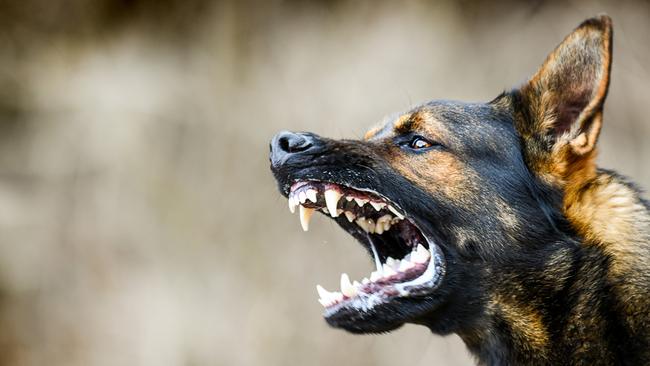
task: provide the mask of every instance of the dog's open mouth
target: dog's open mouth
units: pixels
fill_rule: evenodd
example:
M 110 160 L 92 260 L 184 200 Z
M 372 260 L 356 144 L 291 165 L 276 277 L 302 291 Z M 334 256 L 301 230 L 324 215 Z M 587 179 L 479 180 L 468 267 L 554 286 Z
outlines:
M 379 193 L 363 189 L 358 189 L 329 182 L 315 181 L 299 181 L 292 185 L 289 192 L 289 207 L 292 213 L 299 207 L 300 222 L 303 228 L 307 232 L 312 214 L 319 211 L 332 218 L 350 234 L 359 240 L 369 251 L 374 259 L 375 269 L 365 278 L 353 281 L 344 272 L 341 276 L 340 291 L 331 292 L 318 285 L 319 302 L 326 308 L 325 316 L 330 316 L 343 309 L 352 309 L 360 311 L 367 311 L 394 298 L 416 296 L 430 293 L 438 286 L 444 274 L 444 263 L 439 247 L 420 230 L 411 217 L 394 203 Z

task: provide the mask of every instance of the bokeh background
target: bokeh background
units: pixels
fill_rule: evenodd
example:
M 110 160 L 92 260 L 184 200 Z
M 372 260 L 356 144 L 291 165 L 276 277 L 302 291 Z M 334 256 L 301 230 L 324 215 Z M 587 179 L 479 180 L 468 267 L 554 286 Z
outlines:
M 643 1 L 484 2 L 364 1 L 303 2 L 293 1 L 111 0 L 0 0 L 0 365 L 467 365 L 473 362 L 457 337 L 435 337 L 422 327 L 408 326 L 384 336 L 355 336 L 329 328 L 322 319 L 314 284 L 335 288 L 341 271 L 360 278 L 373 267 L 355 243 L 325 218 L 315 217 L 310 233 L 304 233 L 277 192 L 268 168 L 268 140 L 280 129 L 308 130 L 334 137 L 357 137 L 384 116 L 429 99 L 488 100 L 532 74 L 547 54 L 582 19 L 606 11 L 615 22 L 615 52 L 612 81 L 601 142 L 600 164 L 630 176 L 644 187 L 650 187 L 650 115 L 650 5 Z

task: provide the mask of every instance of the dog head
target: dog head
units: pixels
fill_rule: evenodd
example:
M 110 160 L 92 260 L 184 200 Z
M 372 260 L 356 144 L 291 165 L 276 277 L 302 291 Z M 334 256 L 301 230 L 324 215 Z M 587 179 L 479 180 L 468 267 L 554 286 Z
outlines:
M 448 101 L 432 101 L 390 118 L 386 123 L 370 130 L 362 140 L 333 140 L 310 133 L 280 132 L 271 141 L 271 168 L 282 194 L 288 197 L 291 210 L 299 209 L 303 228 L 307 230 L 311 214 L 320 212 L 333 219 L 366 249 L 376 266 L 369 278 L 352 282 L 344 275 L 341 280 L 341 292 L 318 288 L 328 324 L 358 333 L 390 331 L 407 322 L 425 324 L 440 334 L 468 328 L 484 313 L 496 293 L 517 292 L 523 302 L 555 290 L 557 283 L 552 277 L 563 269 L 557 254 L 570 252 L 570 245 L 562 239 L 573 234 L 563 214 L 567 198 L 589 179 L 595 170 L 593 158 L 602 119 L 602 108 L 608 87 L 611 56 L 611 22 L 607 16 L 586 20 L 552 52 L 537 73 L 521 87 L 502 94 L 489 103 L 467 103 Z

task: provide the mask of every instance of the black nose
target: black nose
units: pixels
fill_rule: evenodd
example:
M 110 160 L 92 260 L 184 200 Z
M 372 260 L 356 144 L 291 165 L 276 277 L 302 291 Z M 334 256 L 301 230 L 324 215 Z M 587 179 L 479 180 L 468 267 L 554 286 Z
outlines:
M 270 158 L 273 165 L 283 164 L 291 155 L 302 153 L 313 149 L 315 145 L 315 138 L 312 134 L 296 133 L 288 131 L 282 131 L 274 136 L 270 145 Z

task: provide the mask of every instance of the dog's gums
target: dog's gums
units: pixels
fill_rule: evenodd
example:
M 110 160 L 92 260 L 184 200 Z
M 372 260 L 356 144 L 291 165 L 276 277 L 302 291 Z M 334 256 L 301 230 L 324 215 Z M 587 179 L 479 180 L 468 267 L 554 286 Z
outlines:
M 348 232 L 357 234 L 364 238 L 374 260 L 375 268 L 369 276 L 358 281 L 351 281 L 347 274 L 341 274 L 340 291 L 331 292 L 317 284 L 318 300 L 326 309 L 326 317 L 334 314 L 344 308 L 350 308 L 360 311 L 366 311 L 381 303 L 386 302 L 395 297 L 406 297 L 433 291 L 444 275 L 444 263 L 441 252 L 435 244 L 423 234 L 404 212 L 397 208 L 396 204 L 377 193 L 328 182 L 312 181 L 298 181 L 291 186 L 288 198 L 289 209 L 293 214 L 298 206 L 301 227 L 307 232 L 313 212 L 318 211 L 340 223 Z M 376 245 L 373 239 L 380 236 L 393 245 L 389 248 L 384 245 Z

